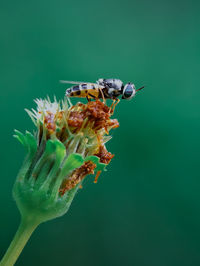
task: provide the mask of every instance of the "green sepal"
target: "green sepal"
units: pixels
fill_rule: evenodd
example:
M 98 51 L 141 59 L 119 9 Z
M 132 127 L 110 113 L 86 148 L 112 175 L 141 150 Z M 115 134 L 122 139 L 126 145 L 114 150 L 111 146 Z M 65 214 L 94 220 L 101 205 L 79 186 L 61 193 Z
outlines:
M 65 163 L 65 166 L 63 168 L 64 173 L 66 171 L 68 172 L 74 169 L 75 168 L 79 168 L 84 162 L 88 161 L 92 161 L 96 166 L 95 170 L 98 171 L 103 171 L 105 169 L 106 165 L 107 164 L 100 163 L 100 158 L 96 156 L 87 156 L 85 159 L 81 154 L 73 153 L 75 154 L 70 154 Z
M 15 130 L 15 134 L 14 136 L 27 150 L 30 155 L 34 156 L 37 150 L 37 142 L 35 138 L 30 132 L 26 131 L 26 133 L 24 134 L 17 130 Z
M 37 142 L 35 138 L 30 132 L 26 131 L 26 133 L 24 134 L 17 130 L 15 130 L 15 134 L 14 137 L 26 148 L 27 152 L 27 154 L 20 170 L 18 174 L 17 179 L 18 180 L 22 183 L 29 169 L 36 154 L 37 150 Z
M 96 164 L 95 172 L 96 171 L 101 171 L 105 170 L 106 164 L 100 162 L 100 158 L 96 156 L 88 156 L 83 160 L 86 161 L 91 161 Z
M 79 168 L 84 162 L 83 156 L 79 154 L 75 153 L 71 154 L 70 154 L 66 160 L 63 166 L 62 171 L 65 172 L 69 172 L 74 169 Z

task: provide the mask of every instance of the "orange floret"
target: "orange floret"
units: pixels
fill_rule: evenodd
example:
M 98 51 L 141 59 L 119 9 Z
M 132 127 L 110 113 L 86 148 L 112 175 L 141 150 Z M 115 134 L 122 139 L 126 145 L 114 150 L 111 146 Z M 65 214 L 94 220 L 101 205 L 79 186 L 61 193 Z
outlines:
M 85 176 L 89 174 L 94 174 L 94 169 L 96 168 L 96 164 L 95 164 L 91 161 L 86 161 L 81 167 L 76 169 L 68 179 L 64 181 L 61 187 L 60 192 L 62 196 L 66 191 L 67 191 L 73 188 L 84 179 Z
M 99 152 L 96 154 L 94 155 L 100 158 L 100 162 L 105 164 L 109 164 L 111 160 L 114 156 L 114 155 L 107 151 L 106 147 L 104 146 L 106 145 L 101 145 L 99 148 Z

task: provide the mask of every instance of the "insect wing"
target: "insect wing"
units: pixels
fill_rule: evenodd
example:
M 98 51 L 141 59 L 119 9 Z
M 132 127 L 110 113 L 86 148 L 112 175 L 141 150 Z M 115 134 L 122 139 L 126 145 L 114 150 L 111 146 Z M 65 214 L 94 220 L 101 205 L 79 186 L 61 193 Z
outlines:
M 60 83 L 69 84 L 94 84 L 90 82 L 84 82 L 74 81 L 60 80 Z
M 60 83 L 67 84 L 75 84 L 73 85 L 78 84 L 76 85 L 84 84 L 88 84 L 93 85 L 100 88 L 104 88 L 105 87 L 96 83 L 86 82 L 73 81 L 61 80 L 60 79 Z

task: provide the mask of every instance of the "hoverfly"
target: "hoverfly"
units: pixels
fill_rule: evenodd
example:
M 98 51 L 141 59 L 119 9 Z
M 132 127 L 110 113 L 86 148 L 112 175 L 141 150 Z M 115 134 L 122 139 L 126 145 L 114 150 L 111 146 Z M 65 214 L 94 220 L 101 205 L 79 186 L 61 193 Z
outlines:
M 67 89 L 66 90 L 66 96 L 69 97 L 76 97 L 85 98 L 89 101 L 92 99 L 98 99 L 102 98 L 105 103 L 105 99 L 112 99 L 114 104 L 114 102 L 116 102 L 115 106 L 120 100 L 117 98 L 121 95 L 123 100 L 124 99 L 128 99 L 128 100 L 134 97 L 137 91 L 138 91 L 144 88 L 145 87 L 142 87 L 136 90 L 134 84 L 130 82 L 124 85 L 122 81 L 118 79 L 104 79 L 100 78 L 102 79 L 98 79 L 96 83 L 86 82 L 68 81 L 62 80 L 59 82 L 68 84 L 72 84 L 76 85 L 71 87 Z

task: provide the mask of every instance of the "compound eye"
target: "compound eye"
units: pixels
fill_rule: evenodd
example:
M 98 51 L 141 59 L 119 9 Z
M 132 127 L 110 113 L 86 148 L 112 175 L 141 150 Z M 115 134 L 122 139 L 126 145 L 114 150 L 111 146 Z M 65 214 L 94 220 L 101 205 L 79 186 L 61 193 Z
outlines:
M 123 91 L 123 95 L 122 98 L 125 99 L 131 99 L 135 94 L 135 86 L 132 84 L 126 84 Z

